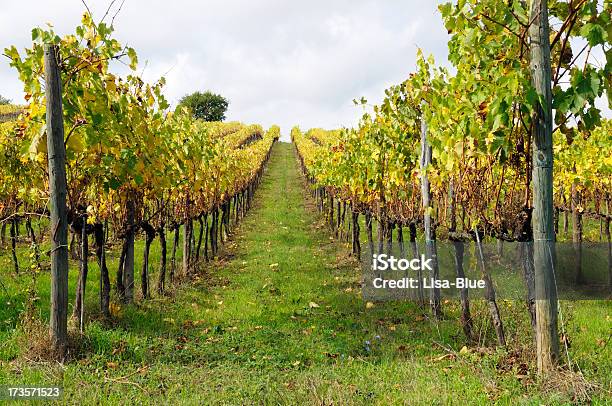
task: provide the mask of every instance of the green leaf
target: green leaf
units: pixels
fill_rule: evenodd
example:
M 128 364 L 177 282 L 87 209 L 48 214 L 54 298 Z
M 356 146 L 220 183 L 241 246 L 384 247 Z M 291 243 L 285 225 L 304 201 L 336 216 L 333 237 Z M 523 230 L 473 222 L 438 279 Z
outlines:
M 604 44 L 606 41 L 608 36 L 606 31 L 601 25 L 593 23 L 587 23 L 582 27 L 580 31 L 580 35 L 586 38 L 588 42 L 591 47 L 595 46 L 599 44 Z
M 587 130 L 593 129 L 593 128 L 601 123 L 601 117 L 600 110 L 595 107 L 591 107 L 587 112 L 586 114 L 582 115 L 582 117 L 586 131 Z
M 121 186 L 121 181 L 115 177 L 114 177 L 110 179 L 108 183 L 110 188 L 114 190 L 116 190 L 120 188 Z
M 32 30 L 32 34 L 31 37 L 33 42 L 35 42 L 39 39 L 41 35 L 41 31 L 40 28 L 35 28 Z
M 527 103 L 532 109 L 536 106 L 538 98 L 537 92 L 536 92 L 535 88 L 531 87 L 529 87 L 525 95 Z
M 495 132 L 495 136 L 492 142 L 490 147 L 490 151 L 491 153 L 495 153 L 500 147 L 504 146 L 505 142 L 505 137 L 502 135 L 504 134 L 496 133 Z
M 138 62 L 138 58 L 136 52 L 133 48 L 128 48 L 127 51 L 128 58 L 130 59 L 130 67 L 132 70 L 136 70 Z
M 571 87 L 565 91 L 558 86 L 553 89 L 553 101 L 552 105 L 554 109 L 563 114 L 565 114 L 570 108 L 572 104 L 573 98 L 573 91 Z
M 492 130 L 495 131 L 501 127 L 507 124 L 509 120 L 509 116 L 506 112 L 502 112 L 502 113 L 497 114 L 494 119 Z

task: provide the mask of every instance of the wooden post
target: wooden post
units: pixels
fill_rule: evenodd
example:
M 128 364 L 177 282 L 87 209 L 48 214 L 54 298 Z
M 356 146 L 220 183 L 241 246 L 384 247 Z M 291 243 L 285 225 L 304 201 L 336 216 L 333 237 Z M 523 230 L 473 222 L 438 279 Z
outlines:
M 431 205 L 431 197 L 430 186 L 427 173 L 427 169 L 431 162 L 432 156 L 432 149 L 427 140 L 427 125 L 423 116 L 421 118 L 421 158 L 420 162 L 421 174 L 421 184 L 422 204 L 424 212 L 424 224 L 425 242 L 426 250 L 425 255 L 427 259 L 432 259 L 432 270 L 430 273 L 430 278 L 437 280 L 439 279 L 439 271 L 437 257 L 437 252 L 435 231 L 432 226 Z M 430 304 L 434 317 L 438 319 L 442 316 L 440 299 L 441 293 L 439 288 L 432 288 L 430 292 Z
M 356 209 L 352 201 L 350 206 L 351 210 L 352 220 L 352 254 L 356 256 L 359 261 L 361 258 L 361 253 L 360 234 L 359 213 Z
M 611 199 L 610 194 L 607 194 L 606 201 L 606 211 L 607 217 L 606 215 L 605 232 L 607 241 L 608 267 L 609 285 L 612 289 L 612 243 L 610 227 L 611 223 L 610 201 Z
M 14 217 L 11 221 L 10 233 L 11 239 L 11 248 L 13 263 L 16 276 L 17 275 L 19 274 L 19 264 L 17 255 L 16 251 L 17 235 L 17 221 Z
M 79 329 L 81 333 L 84 331 L 85 305 L 85 299 L 86 285 L 88 273 L 88 248 L 87 225 L 87 215 L 85 214 L 82 219 L 81 230 L 81 268 L 77 288 L 74 308 L 73 311 L 73 318 L 76 318 L 79 322 Z
M 460 290 L 461 312 L 461 322 L 464 333 L 468 342 L 472 342 L 473 337 L 472 332 L 473 324 L 471 316 L 469 300 L 468 288 L 463 288 Z M 464 242 L 459 240 L 455 241 L 452 241 L 455 253 L 454 257 L 455 261 L 455 269 L 457 278 L 465 278 L 465 274 L 463 266 L 464 258 Z
M 125 303 L 132 303 L 134 298 L 134 284 L 135 248 L 135 235 L 136 231 L 135 216 L 136 211 L 133 191 L 129 191 L 126 206 L 127 204 L 126 235 L 126 239 L 125 241 L 126 247 L 123 272 L 123 277 L 124 297 Z
M 94 226 L 94 235 L 96 246 L 96 254 L 100 271 L 100 309 L 105 318 L 110 318 L 110 293 L 111 287 L 108 268 L 106 262 L 106 256 L 105 249 L 108 226 L 107 220 L 103 223 L 99 223 Z
M 192 235 L 191 226 L 191 218 L 186 218 L 185 223 L 183 237 L 184 237 L 183 242 L 183 259 L 182 257 L 183 265 L 183 275 L 186 276 L 190 273 L 191 251 L 191 233 Z
M 176 256 L 177 248 L 179 243 L 180 235 L 180 224 L 176 223 L 174 225 L 174 235 L 172 255 L 171 261 L 171 265 L 169 278 L 171 283 L 173 283 L 176 270 Z
M 419 254 L 418 245 L 416 240 L 417 236 L 417 229 L 414 221 L 409 224 L 409 236 L 412 254 L 412 258 L 419 258 Z M 417 299 L 419 307 L 423 308 L 425 305 L 425 300 L 423 287 L 422 280 L 422 272 L 419 267 L 416 272 L 416 276 L 418 281 Z
M 204 213 L 204 256 L 207 263 L 209 260 L 209 255 L 208 251 L 209 243 L 209 230 L 208 213 Z M 243 204 L 242 197 L 240 199 L 241 203 L 240 208 L 240 213 L 242 213 L 243 208 Z
M 529 36 L 530 40 L 530 63 L 532 84 L 542 102 L 536 106 L 533 116 L 533 154 L 532 172 L 533 204 L 534 263 L 535 273 L 536 343 L 538 372 L 543 373 L 553 369 L 559 357 L 559 342 L 557 330 L 557 295 L 553 261 L 554 255 L 553 188 L 552 110 L 550 48 L 548 10 L 547 0 L 531 0 Z
M 52 350 L 63 359 L 67 346 L 68 286 L 68 251 L 67 240 L 68 226 L 66 202 L 67 188 L 65 162 L 65 155 L 61 77 L 58 64 L 59 50 L 57 46 L 46 44 L 44 48 L 44 54 L 47 110 L 46 115 L 49 181 L 49 191 L 51 256 L 51 299 L 50 332 Z
M 576 284 L 583 284 L 582 265 L 582 253 L 583 231 L 583 227 L 582 214 L 579 209 L 580 194 L 574 181 L 571 188 L 571 199 L 572 221 L 572 241 L 574 253 L 574 269 L 576 280 Z
M 532 329 L 535 336 L 536 326 L 535 297 L 535 275 L 533 259 L 533 241 L 529 241 L 519 242 L 520 256 L 525 284 L 526 284 L 527 293 L 526 302 L 530 317 Z
M 166 278 L 167 256 L 167 246 L 165 230 L 165 223 L 162 221 L 160 226 L 157 231 L 159 235 L 161 252 L 160 259 L 160 270 L 157 289 L 159 295 L 163 294 L 165 289 Z

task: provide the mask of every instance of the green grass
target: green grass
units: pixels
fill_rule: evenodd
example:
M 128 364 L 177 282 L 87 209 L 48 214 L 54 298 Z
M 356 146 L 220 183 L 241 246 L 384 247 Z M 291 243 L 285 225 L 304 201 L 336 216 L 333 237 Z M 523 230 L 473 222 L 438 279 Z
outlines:
M 177 287 L 170 297 L 158 297 L 123 308 L 111 327 L 93 319 L 88 323 L 81 357 L 63 366 L 28 362 L 22 343 L 25 337 L 18 320 L 25 298 L 26 276 L 15 277 L 2 270 L 0 278 L 11 294 L 0 297 L 0 384 L 63 385 L 65 392 L 64 402 L 72 404 L 156 404 L 174 402 L 178 404 L 471 404 L 563 404 L 572 402 L 566 394 L 543 393 L 536 380 L 529 352 L 472 349 L 469 353 L 455 354 L 464 346 L 456 302 L 444 303 L 446 319 L 437 324 L 422 316 L 424 312 L 412 303 L 378 303 L 368 309 L 359 292 L 361 272 L 358 264 L 347 256 L 347 245 L 333 240 L 304 191 L 291 145 L 279 144 L 275 149 L 254 207 L 225 248 L 225 257 L 209 265 L 197 281 Z M 570 356 L 589 380 L 602 386 L 593 395 L 594 403 L 605 404 L 612 379 L 611 344 L 605 345 L 610 333 L 610 302 L 563 303 L 564 326 L 571 341 Z M 500 306 L 512 348 L 531 347 L 527 314 L 521 303 L 501 300 Z M 488 345 L 494 341 L 484 305 L 474 302 L 475 325 Z M 95 315 L 97 292 L 97 268 L 92 260 L 87 309 Z M 48 275 L 41 275 L 38 282 L 41 318 L 48 314 Z M 5 251 L 0 257 L 0 269 L 11 270 L 10 258 Z M 156 266 L 160 248 L 154 243 L 151 263 Z M 527 377 L 516 376 L 524 361 L 529 369 Z M 118 253 L 112 250 L 110 269 L 114 274 Z M 141 240 L 137 246 L 137 269 L 143 253 Z M 71 273 L 71 290 L 76 282 L 76 263 Z M 27 249 L 20 248 L 22 262 L 27 265 Z

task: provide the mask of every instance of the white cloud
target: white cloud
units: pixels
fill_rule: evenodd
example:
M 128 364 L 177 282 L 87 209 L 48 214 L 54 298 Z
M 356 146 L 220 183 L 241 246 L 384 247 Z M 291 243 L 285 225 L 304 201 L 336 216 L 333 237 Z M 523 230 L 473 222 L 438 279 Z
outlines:
M 231 100 L 227 119 L 260 123 L 265 126 L 279 124 L 286 138 L 292 126 L 330 128 L 355 125 L 362 113 L 361 108 L 353 105 L 352 100 L 364 96 L 374 103 L 381 100 L 385 88 L 402 80 L 414 69 L 417 45 L 435 56 L 437 61 L 446 64 L 446 44 L 448 37 L 436 8 L 436 3 L 416 0 L 311 0 L 307 2 L 276 0 L 127 0 L 115 22 L 116 36 L 121 42 L 136 48 L 146 80 L 154 81 L 164 74 L 167 80 L 166 94 L 172 104 L 188 92 L 209 89 L 222 94 Z M 0 18 L 0 48 L 15 44 L 20 49 L 30 44 L 30 28 L 52 22 L 59 34 L 71 32 L 78 23 L 84 10 L 81 0 L 22 0 L 3 3 Z M 0 64 L 0 93 L 18 102 L 22 100 L 21 85 L 16 74 L 4 59 Z M 100 20 L 110 1 L 88 0 L 95 18 Z M 117 64 L 117 69 L 125 71 L 125 67 Z
M 375 101 L 382 97 L 384 88 L 403 79 L 414 66 L 416 45 L 421 37 L 436 38 L 436 48 L 429 50 L 445 60 L 445 33 L 439 18 L 435 13 L 435 4 L 414 0 L 408 1 L 350 0 L 295 2 L 276 0 L 228 0 L 224 1 L 166 0 L 127 0 L 115 22 L 116 35 L 119 40 L 137 49 L 146 80 L 153 81 L 163 74 L 167 80 L 166 95 L 173 104 L 183 95 L 192 91 L 210 89 L 231 99 L 228 119 L 260 123 L 264 125 L 279 124 L 286 137 L 294 124 L 304 127 L 333 127 L 354 125 L 362 113 L 360 108 L 353 106 L 352 99 L 365 96 Z M 51 2 L 24 0 L 3 5 L 0 17 L 1 48 L 14 44 L 21 49 L 29 45 L 31 28 L 51 22 L 59 34 L 70 33 L 78 23 L 84 8 L 80 0 L 59 0 Z M 22 100 L 21 85 L 15 73 L 4 60 L 0 65 L 0 93 L 18 102 Z M 97 20 L 103 15 L 109 2 L 88 0 Z M 119 64 L 117 70 L 126 71 Z

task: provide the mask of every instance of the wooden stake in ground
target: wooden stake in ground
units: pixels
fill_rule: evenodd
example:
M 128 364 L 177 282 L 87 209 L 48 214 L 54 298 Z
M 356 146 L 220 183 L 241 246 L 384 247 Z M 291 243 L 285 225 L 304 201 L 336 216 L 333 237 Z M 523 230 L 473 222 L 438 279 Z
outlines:
M 542 373 L 553 369 L 559 357 L 559 341 L 557 331 L 557 295 L 553 260 L 554 256 L 553 185 L 552 114 L 551 71 L 549 29 L 547 0 L 532 0 L 530 6 L 530 18 L 531 24 L 529 28 L 531 80 L 540 100 L 533 115 L 533 168 L 532 172 L 533 202 L 533 220 L 535 280 L 536 298 L 536 339 L 538 372 Z
M 51 266 L 51 302 L 50 331 L 52 350 L 62 357 L 65 353 L 67 345 L 68 287 L 68 252 L 67 239 L 68 227 L 66 201 L 67 192 L 63 119 L 62 98 L 62 86 L 60 72 L 58 65 L 59 50 L 57 46 L 46 44 L 44 48 L 44 57 L 46 78 L 46 100 L 47 106 L 46 117 L 50 200 L 49 201 L 50 216 Z
M 432 156 L 432 149 L 428 142 L 427 135 L 427 125 L 423 116 L 421 119 L 421 159 L 420 163 L 421 173 L 421 182 L 422 202 L 424 213 L 423 221 L 424 221 L 425 246 L 427 259 L 432 259 L 432 270 L 429 277 L 434 280 L 439 280 L 439 274 L 435 230 L 432 221 L 431 210 L 432 212 L 430 186 L 427 173 L 427 169 L 431 162 Z M 442 318 L 441 299 L 441 293 L 439 288 L 431 288 L 430 295 L 430 304 L 432 313 L 436 319 Z
M 132 303 L 134 298 L 134 284 L 135 248 L 135 240 L 136 228 L 135 219 L 136 213 L 134 192 L 129 190 L 126 204 L 127 206 L 126 232 L 125 243 L 125 253 L 123 269 L 123 279 L 124 297 L 125 303 Z
M 81 333 L 84 331 L 85 305 L 85 296 L 88 272 L 88 248 L 87 225 L 87 215 L 85 214 L 82 218 L 82 223 L 80 224 L 81 230 L 81 268 L 77 288 L 74 308 L 73 311 L 73 318 L 76 318 L 79 322 L 79 329 Z

